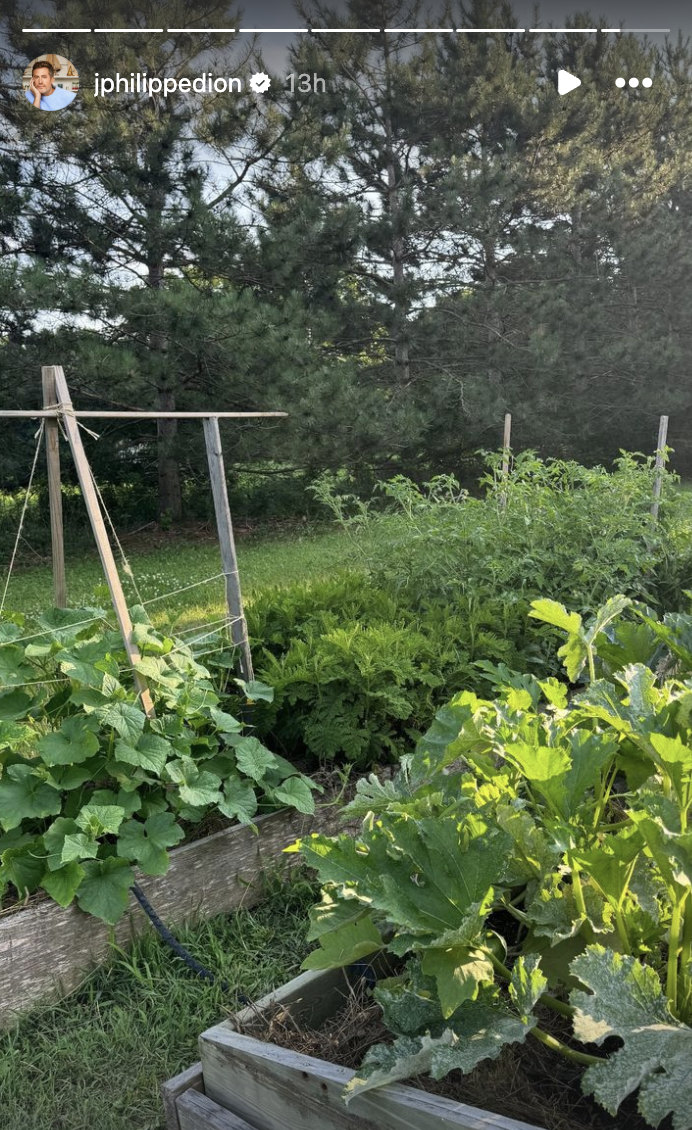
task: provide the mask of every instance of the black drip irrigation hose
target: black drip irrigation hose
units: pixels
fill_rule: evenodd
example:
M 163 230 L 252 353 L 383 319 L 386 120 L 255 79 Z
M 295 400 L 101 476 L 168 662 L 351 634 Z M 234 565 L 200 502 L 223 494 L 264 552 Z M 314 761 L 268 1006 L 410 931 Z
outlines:
M 139 886 L 135 883 L 132 888 L 132 892 L 143 910 L 161 937 L 174 952 L 200 979 L 206 980 L 213 984 L 217 984 L 217 978 L 213 973 L 208 970 L 188 952 L 163 923 Z M 250 999 L 238 989 L 232 989 L 225 980 L 218 983 L 224 992 L 234 993 L 239 1004 L 247 1005 L 251 1003 Z

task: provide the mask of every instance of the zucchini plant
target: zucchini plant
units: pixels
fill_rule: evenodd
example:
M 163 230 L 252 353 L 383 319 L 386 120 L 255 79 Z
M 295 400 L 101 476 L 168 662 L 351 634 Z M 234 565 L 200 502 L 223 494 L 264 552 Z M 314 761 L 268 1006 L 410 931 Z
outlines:
M 427 1071 L 438 1079 L 456 1068 L 466 1073 L 510 1043 L 532 1038 L 583 1067 L 582 1085 L 614 1116 L 627 1095 L 638 1090 L 639 1112 L 654 1127 L 671 1114 L 674 1130 L 692 1129 L 692 678 L 692 617 L 677 615 L 658 622 L 647 608 L 616 596 L 587 621 L 551 600 L 534 601 L 531 615 L 564 633 L 560 654 L 570 683 L 497 669 L 497 697 L 490 701 L 464 691 L 445 707 L 392 782 L 363 779 L 346 814 L 364 819 L 358 836 L 311 837 L 294 846 L 317 871 L 323 884 L 322 901 L 312 910 L 310 937 L 320 943 L 304 964 L 311 969 L 341 966 L 386 950 L 401 970 L 374 990 L 394 1042 L 370 1049 L 346 1096 Z
M 287 761 L 268 750 L 239 719 L 224 709 L 209 671 L 184 642 L 157 634 L 142 608 L 134 608 L 134 638 L 142 657 L 138 668 L 151 688 L 157 717 L 147 717 L 141 705 L 119 633 L 109 629 L 104 611 L 96 609 L 58 610 L 43 615 L 31 626 L 19 615 L 0 623 L 0 897 L 9 890 L 16 901 L 42 888 L 63 907 L 75 900 L 83 910 L 113 924 L 124 914 L 137 867 L 149 875 L 164 875 L 169 863 L 169 850 L 185 837 L 184 825 L 197 824 L 212 810 L 249 825 L 258 812 L 286 806 L 308 813 L 314 811 L 313 782 Z M 272 689 L 261 683 L 236 681 L 238 713 L 255 699 L 271 699 Z

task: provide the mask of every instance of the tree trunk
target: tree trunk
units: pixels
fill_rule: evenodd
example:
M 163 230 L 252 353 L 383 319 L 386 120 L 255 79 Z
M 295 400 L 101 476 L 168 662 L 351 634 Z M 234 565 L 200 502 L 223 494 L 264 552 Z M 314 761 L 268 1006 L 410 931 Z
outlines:
M 176 523 L 182 519 L 182 493 L 176 447 L 178 425 L 176 419 L 158 419 L 157 424 L 158 504 L 158 519 Z M 156 408 L 160 411 L 176 411 L 176 391 L 170 387 L 166 370 L 167 337 L 163 325 L 158 325 L 149 335 L 149 348 L 158 356 L 156 392 L 157 396 Z M 148 263 L 148 286 L 157 291 L 162 290 L 164 282 L 164 268 L 154 243 Z
M 176 522 L 182 520 L 182 495 L 179 466 L 175 450 L 177 438 L 177 419 L 158 419 L 157 424 L 158 458 L 158 518 Z M 176 407 L 176 400 L 174 392 L 167 388 L 158 388 L 157 393 L 157 408 L 161 411 L 174 411 Z
M 500 315 L 495 305 L 497 298 L 497 263 L 495 242 L 490 238 L 485 241 L 484 248 L 484 263 L 486 299 L 487 305 L 486 309 L 487 341 L 488 353 L 491 360 L 487 370 L 489 387 L 497 391 L 498 396 L 503 383 L 503 376 L 501 370 L 492 363 L 492 358 L 496 355 L 503 328 Z M 503 402 L 505 411 L 511 411 L 511 406 Z

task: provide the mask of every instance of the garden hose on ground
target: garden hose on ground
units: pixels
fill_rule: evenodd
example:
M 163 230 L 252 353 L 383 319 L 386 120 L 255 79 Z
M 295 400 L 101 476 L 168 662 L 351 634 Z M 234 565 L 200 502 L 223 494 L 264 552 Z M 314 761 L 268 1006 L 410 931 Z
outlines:
M 154 927 L 165 942 L 199 978 L 206 980 L 213 984 L 217 984 L 217 978 L 190 954 L 163 923 L 139 886 L 135 883 L 132 888 L 132 892 Z M 238 1004 L 247 1005 L 251 1003 L 248 997 L 237 989 L 232 989 L 226 981 L 220 981 L 219 984 L 223 991 L 235 993 Z

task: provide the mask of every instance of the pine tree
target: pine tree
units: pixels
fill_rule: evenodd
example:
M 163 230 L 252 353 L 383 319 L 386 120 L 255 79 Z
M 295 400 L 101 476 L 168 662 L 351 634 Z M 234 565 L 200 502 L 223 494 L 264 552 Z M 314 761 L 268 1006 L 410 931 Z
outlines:
M 429 159 L 439 187 L 434 205 L 447 215 L 446 268 L 448 284 L 421 320 L 438 357 L 440 377 L 435 412 L 443 430 L 439 447 L 443 453 L 463 434 L 468 446 L 498 446 L 503 412 L 512 411 L 516 443 L 540 448 L 545 454 L 595 458 L 614 457 L 620 447 L 652 446 L 660 404 L 688 401 L 680 380 L 686 336 L 680 298 L 690 262 L 684 251 L 670 271 L 670 249 L 685 231 L 684 208 L 675 213 L 672 203 L 688 177 L 689 127 L 666 55 L 633 36 L 550 36 L 541 47 L 535 36 L 445 37 L 441 41 L 439 97 L 448 110 L 447 123 L 435 133 Z M 479 2 L 464 6 L 460 18 L 473 26 L 517 26 L 508 5 Z M 614 82 L 618 74 L 655 74 L 654 87 L 618 95 Z M 584 78 L 577 96 L 560 99 L 554 81 L 560 66 Z M 679 44 L 676 56 L 680 76 L 689 72 L 689 49 Z M 574 26 L 595 26 L 591 16 L 575 15 Z
M 294 71 L 314 71 L 325 77 L 328 93 L 313 98 L 310 109 L 321 125 L 322 166 L 327 168 L 319 183 L 320 190 L 357 207 L 360 215 L 361 253 L 354 270 L 362 292 L 369 294 L 373 309 L 372 332 L 382 325 L 390 364 L 382 378 L 388 384 L 393 403 L 404 400 L 417 375 L 413 356 L 415 348 L 411 338 L 416 308 L 425 300 L 428 284 L 418 268 L 435 233 L 430 231 L 422 197 L 426 187 L 420 160 L 421 132 L 433 127 L 425 110 L 426 93 L 434 77 L 434 37 L 405 32 L 394 34 L 314 35 L 297 45 L 292 64 Z M 339 11 L 320 1 L 297 4 L 301 17 L 317 27 L 421 27 L 427 19 L 424 5 L 416 0 L 352 0 Z
M 30 190 L 24 224 L 27 250 L 42 264 L 53 306 L 98 318 L 107 342 L 126 343 L 137 357 L 136 374 L 123 374 L 116 386 L 144 404 L 167 412 L 179 406 L 193 377 L 170 363 L 180 344 L 167 313 L 167 289 L 173 280 L 187 284 L 186 300 L 193 308 L 199 295 L 186 269 L 192 265 L 206 277 L 238 277 L 239 256 L 245 237 L 234 208 L 249 170 L 272 146 L 275 131 L 259 100 L 248 94 L 187 93 L 98 95 L 84 83 L 77 100 L 61 115 L 34 114 L 18 99 L 4 98 L 3 115 L 23 139 L 19 177 Z M 133 73 L 193 79 L 204 73 L 227 75 L 244 69 L 253 47 L 241 54 L 233 34 L 207 34 L 66 36 L 56 50 L 78 60 L 83 75 L 128 76 Z M 108 12 L 110 26 L 172 27 L 236 26 L 227 4 L 217 0 L 115 0 Z M 174 420 L 158 422 L 158 490 L 160 511 L 177 520 L 183 512 Z M 49 21 L 61 27 L 104 26 L 103 7 L 94 0 L 55 0 Z M 38 48 L 21 30 L 26 21 L 24 3 L 10 16 L 9 49 L 31 56 Z

